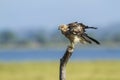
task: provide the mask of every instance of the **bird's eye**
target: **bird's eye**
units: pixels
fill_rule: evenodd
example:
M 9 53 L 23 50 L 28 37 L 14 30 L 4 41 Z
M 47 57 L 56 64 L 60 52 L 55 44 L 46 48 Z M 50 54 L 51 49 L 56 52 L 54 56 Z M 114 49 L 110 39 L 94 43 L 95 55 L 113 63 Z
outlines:
M 64 26 L 61 27 L 64 28 Z

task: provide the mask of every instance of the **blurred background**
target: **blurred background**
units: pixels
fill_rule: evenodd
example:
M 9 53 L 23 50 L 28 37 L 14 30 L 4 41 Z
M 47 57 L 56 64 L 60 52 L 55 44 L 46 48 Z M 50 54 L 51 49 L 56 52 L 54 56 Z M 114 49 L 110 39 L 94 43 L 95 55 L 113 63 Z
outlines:
M 67 72 L 67 76 L 68 80 L 75 80 L 73 79 L 80 80 L 120 80 L 120 47 L 120 12 L 119 8 L 120 0 L 58 0 L 4 0 L 0 0 L 0 80 L 54 80 L 58 80 L 59 74 L 59 60 L 63 55 L 69 42 L 61 33 L 58 29 L 59 24 L 66 24 L 77 21 L 89 26 L 99 27 L 97 30 L 87 30 L 87 33 L 91 36 L 100 41 L 101 45 L 97 45 L 93 43 L 92 45 L 88 44 L 82 45 L 83 44 L 78 44 L 71 58 L 70 63 L 68 63 Z

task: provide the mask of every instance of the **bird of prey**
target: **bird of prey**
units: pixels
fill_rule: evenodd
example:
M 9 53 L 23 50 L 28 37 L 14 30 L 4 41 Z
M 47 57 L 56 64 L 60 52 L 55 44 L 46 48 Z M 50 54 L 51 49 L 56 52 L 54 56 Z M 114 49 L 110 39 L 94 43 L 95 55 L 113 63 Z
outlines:
M 96 43 L 96 44 L 100 44 L 98 41 L 93 38 L 89 36 L 85 33 L 87 31 L 84 29 L 91 29 L 89 28 L 94 29 L 98 29 L 95 27 L 90 27 L 83 24 L 84 23 L 72 22 L 74 23 L 64 24 L 59 26 L 59 30 L 61 30 L 61 32 L 64 36 L 68 38 L 71 44 L 70 43 L 70 47 L 74 48 L 74 45 L 79 42 L 84 44 L 85 43 L 90 43 L 91 45 L 92 41 Z

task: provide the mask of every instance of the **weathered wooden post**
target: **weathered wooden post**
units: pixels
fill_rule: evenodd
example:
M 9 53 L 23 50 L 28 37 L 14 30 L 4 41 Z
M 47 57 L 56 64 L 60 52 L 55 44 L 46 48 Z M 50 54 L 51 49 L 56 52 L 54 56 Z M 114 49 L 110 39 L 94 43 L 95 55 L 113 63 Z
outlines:
M 60 60 L 60 70 L 59 68 L 60 72 L 59 75 L 59 80 L 66 80 L 66 65 L 74 50 L 74 48 L 73 48 L 69 46 L 68 46 L 65 53 L 61 59 Z

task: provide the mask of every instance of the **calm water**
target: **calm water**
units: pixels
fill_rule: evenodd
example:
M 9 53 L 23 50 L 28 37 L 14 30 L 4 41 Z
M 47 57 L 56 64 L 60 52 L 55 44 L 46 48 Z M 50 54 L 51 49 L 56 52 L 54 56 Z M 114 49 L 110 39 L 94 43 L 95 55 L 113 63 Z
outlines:
M 44 49 L 40 50 L 0 50 L 0 62 L 6 62 L 17 61 L 21 61 L 19 62 L 24 61 L 59 61 L 59 59 L 64 55 L 62 54 L 66 51 L 64 50 L 59 50 L 47 49 Z M 71 60 L 120 60 L 120 49 L 85 49 L 79 50 L 81 49 L 76 49 L 73 54 L 71 58 Z

